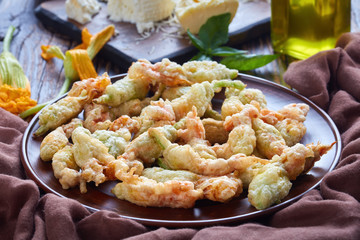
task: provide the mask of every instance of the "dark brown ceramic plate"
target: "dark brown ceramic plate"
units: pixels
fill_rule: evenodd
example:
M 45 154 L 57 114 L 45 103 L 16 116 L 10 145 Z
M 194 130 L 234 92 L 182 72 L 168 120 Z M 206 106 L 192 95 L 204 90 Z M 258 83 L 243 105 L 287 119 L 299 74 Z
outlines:
M 29 178 L 33 180 L 45 191 L 63 197 L 74 199 L 78 201 L 91 211 L 104 210 L 111 210 L 123 217 L 133 219 L 147 225 L 177 227 L 195 227 L 259 219 L 292 203 L 309 191 L 319 185 L 325 174 L 331 171 L 340 159 L 341 141 L 339 133 L 335 125 L 328 115 L 309 100 L 290 90 L 272 82 L 256 77 L 241 74 L 238 78 L 248 85 L 248 87 L 260 89 L 266 95 L 269 109 L 277 110 L 290 103 L 306 103 L 311 107 L 305 122 L 307 132 L 301 143 L 319 142 L 326 144 L 337 142 L 334 146 L 314 167 L 308 174 L 301 176 L 295 181 L 289 195 L 279 204 L 262 211 L 257 210 L 249 204 L 245 192 L 239 197 L 227 203 L 217 203 L 206 200 L 198 201 L 193 209 L 181 209 L 141 207 L 126 201 L 117 199 L 110 191 L 117 182 L 109 182 L 102 184 L 98 187 L 89 184 L 87 193 L 81 195 L 78 188 L 64 190 L 53 175 L 51 163 L 40 160 L 39 151 L 42 138 L 34 138 L 33 134 L 39 126 L 37 114 L 33 119 L 25 132 L 22 143 L 22 162 Z M 221 98 L 216 98 L 214 104 L 219 106 L 222 102 Z M 114 81 L 122 78 L 124 75 L 112 77 Z

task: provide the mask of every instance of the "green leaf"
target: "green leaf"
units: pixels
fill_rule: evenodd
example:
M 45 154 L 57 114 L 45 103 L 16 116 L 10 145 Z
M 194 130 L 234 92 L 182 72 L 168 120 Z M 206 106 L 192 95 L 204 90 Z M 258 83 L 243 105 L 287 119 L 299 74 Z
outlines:
M 214 16 L 209 18 L 205 24 L 201 26 L 201 27 L 198 34 L 199 38 L 202 42 L 205 50 L 214 49 L 218 47 L 227 43 L 229 38 L 228 37 L 228 28 L 230 23 L 231 15 L 230 13 L 226 13 L 220 15 Z
M 247 51 L 243 50 L 239 50 L 231 47 L 225 46 L 221 47 L 219 47 L 214 49 L 211 51 L 211 55 L 216 56 L 230 56 L 239 55 L 247 53 Z
M 195 60 L 199 61 L 203 61 L 210 60 L 208 61 L 212 60 L 210 56 L 207 55 L 202 52 L 200 52 L 194 56 L 191 60 L 193 61 Z
M 250 56 L 242 55 L 238 55 L 234 56 L 230 56 L 225 58 L 220 62 L 229 68 L 234 69 L 236 69 L 240 71 L 247 71 L 255 69 L 263 66 L 271 62 L 276 59 L 279 55 L 248 55 Z
M 201 51 L 205 51 L 204 45 L 203 42 L 194 35 L 188 30 L 187 29 L 187 33 L 193 45 Z

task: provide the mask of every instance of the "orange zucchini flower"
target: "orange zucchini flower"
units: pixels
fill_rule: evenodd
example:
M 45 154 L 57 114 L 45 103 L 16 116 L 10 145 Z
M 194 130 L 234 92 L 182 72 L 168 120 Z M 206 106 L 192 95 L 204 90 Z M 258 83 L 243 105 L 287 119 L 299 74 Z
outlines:
M 63 60 L 65 75 L 65 80 L 63 85 L 59 92 L 58 96 L 65 94 L 68 90 L 72 82 L 85 79 L 92 78 L 96 78 L 98 75 L 93 65 L 92 60 L 101 49 L 110 39 L 114 35 L 115 27 L 112 25 L 110 25 L 95 35 L 91 35 L 85 27 L 82 31 L 82 43 L 77 46 L 73 49 L 68 50 L 64 55 L 58 46 L 48 46 L 42 45 L 41 48 L 42 52 L 41 54 L 42 58 L 48 61 L 49 60 L 55 57 Z M 24 118 L 33 114 L 37 112 L 44 107 L 48 103 L 44 103 L 22 113 L 20 116 Z
M 20 64 L 13 54 L 10 51 L 10 45 L 15 27 L 10 26 L 8 30 L 4 39 L 3 47 L 3 51 L 0 56 L 0 107 L 14 114 L 18 114 L 36 105 L 37 103 L 35 100 L 31 99 L 31 92 L 30 83 L 23 70 Z

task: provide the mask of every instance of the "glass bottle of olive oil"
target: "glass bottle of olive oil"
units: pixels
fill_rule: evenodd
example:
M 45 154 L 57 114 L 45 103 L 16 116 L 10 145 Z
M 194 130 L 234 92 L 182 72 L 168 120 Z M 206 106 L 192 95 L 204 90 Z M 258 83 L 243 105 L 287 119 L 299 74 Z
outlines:
M 271 0 L 271 36 L 273 47 L 276 52 L 286 54 L 298 59 L 304 59 L 315 54 L 320 51 L 327 50 L 335 47 L 336 40 L 343 32 L 350 32 L 351 0 Z

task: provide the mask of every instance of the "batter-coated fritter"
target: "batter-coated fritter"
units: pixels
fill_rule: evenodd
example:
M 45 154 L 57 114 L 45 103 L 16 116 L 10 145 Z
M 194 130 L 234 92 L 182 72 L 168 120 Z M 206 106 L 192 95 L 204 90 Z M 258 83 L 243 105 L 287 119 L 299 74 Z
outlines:
M 165 58 L 160 62 L 152 64 L 147 60 L 141 59 L 134 63 L 132 65 L 129 69 L 128 72 L 129 77 L 135 79 L 141 79 L 141 81 L 147 81 L 153 83 L 155 86 L 155 83 L 161 83 L 167 86 L 189 85 L 192 83 L 187 80 L 183 70 L 182 66 L 174 62 L 171 62 L 169 59 Z
M 180 121 L 174 127 L 179 128 L 177 133 L 178 137 L 177 141 L 182 144 L 186 144 L 190 145 L 193 149 L 201 158 L 212 159 L 216 159 L 216 154 L 214 150 L 210 147 L 210 143 L 205 139 L 205 129 L 200 118 L 196 116 L 197 112 L 194 106 L 191 111 L 187 114 L 187 116 Z
M 267 109 L 261 109 L 260 112 L 260 119 L 264 121 L 266 123 L 272 125 L 274 125 L 285 118 L 284 115 L 281 114 L 276 111 L 271 110 Z
M 220 202 L 227 202 L 241 194 L 243 190 L 241 180 L 230 175 L 229 176 L 207 177 L 203 177 L 198 180 L 195 185 L 196 189 L 200 189 L 204 192 L 204 197 L 210 200 Z
M 47 131 L 52 130 L 76 117 L 82 110 L 85 104 L 92 101 L 93 98 L 100 96 L 103 92 L 106 86 L 110 85 L 110 78 L 105 74 L 96 78 L 92 78 L 80 81 L 75 83 L 71 89 L 66 97 L 49 106 L 42 110 L 39 116 L 39 124 L 40 126 L 35 133 L 37 136 L 45 134 Z
M 253 151 L 256 146 L 256 139 L 255 132 L 252 127 L 252 119 L 257 118 L 259 113 L 257 108 L 250 104 L 246 104 L 240 112 L 226 118 L 224 124 L 226 130 L 231 130 L 228 139 L 226 143 L 221 145 L 215 144 L 213 148 L 215 151 L 218 157 L 228 159 L 233 155 L 238 153 L 242 153 L 246 155 L 250 155 Z
M 264 95 L 260 90 L 248 88 L 242 89 L 231 88 L 227 88 L 225 91 L 225 97 L 226 97 L 222 105 L 221 111 L 221 115 L 223 120 L 228 116 L 230 116 L 239 112 L 242 110 L 245 104 L 250 104 L 256 102 L 260 109 L 262 109 L 266 107 L 267 103 L 266 99 Z
M 146 98 L 142 100 L 138 99 L 133 99 L 123 103 L 116 107 L 114 107 L 110 108 L 110 114 L 112 119 L 115 119 L 120 117 L 124 115 L 131 117 L 140 115 L 142 109 L 149 104 L 150 104 L 150 101 L 145 101 L 149 99 Z
M 123 103 L 133 99 L 144 99 L 148 93 L 151 85 L 162 84 L 168 86 L 189 85 L 191 84 L 182 73 L 183 71 L 180 65 L 170 61 L 168 59 L 164 59 L 160 62 L 153 65 L 148 61 L 144 59 L 141 59 L 131 65 L 128 71 L 128 75 L 124 78 L 107 87 L 104 95 L 97 99 L 96 102 L 102 104 L 107 104 L 113 107 L 116 107 Z
M 255 130 L 256 138 L 256 146 L 259 152 L 265 156 L 269 159 L 270 159 L 275 155 L 281 155 L 282 151 L 287 147 L 286 143 L 281 134 L 275 127 L 271 125 L 266 123 L 262 120 L 260 118 L 256 118 L 254 119 L 253 120 L 253 129 Z
M 318 144 L 316 145 L 312 144 L 304 145 L 299 143 L 291 147 L 284 149 L 283 153 L 279 156 L 274 156 L 271 162 L 279 162 L 283 164 L 284 168 L 287 172 L 290 180 L 295 180 L 299 175 L 307 173 L 314 165 L 316 161 L 320 160 L 320 157 L 328 152 L 332 147 L 335 143 L 335 142 L 329 145 Z
M 94 181 L 96 185 L 100 184 L 106 180 L 106 177 L 104 173 L 106 166 L 115 159 L 112 155 L 108 153 L 108 148 L 99 140 L 91 136 L 90 131 L 82 127 L 77 127 L 74 131 L 72 135 L 72 139 L 74 144 L 73 149 L 74 158 L 76 163 L 82 170 L 82 178 L 86 180 L 87 182 Z
M 227 96 L 223 102 L 221 109 L 221 114 L 222 120 L 225 120 L 226 118 L 227 117 L 237 113 L 241 111 L 242 110 L 244 105 L 238 97 L 239 96 L 229 96 L 228 98 Z
M 254 101 L 258 103 L 261 109 L 266 108 L 267 104 L 266 98 L 264 94 L 259 89 L 247 88 L 243 89 L 245 90 L 240 91 L 239 96 L 240 99 L 243 104 L 249 104 Z
M 228 69 L 225 65 L 217 63 L 216 61 L 191 61 L 184 63 L 182 66 L 183 69 L 187 79 L 193 83 L 200 83 L 206 81 L 210 82 L 214 80 L 230 79 L 234 79 L 238 75 L 238 71 L 233 69 Z
M 162 162 L 167 168 L 175 170 L 187 170 L 199 174 L 209 176 L 217 176 L 229 174 L 235 170 L 229 165 L 230 159 L 234 160 L 240 157 L 244 157 L 244 154 L 238 154 L 234 155 L 228 160 L 221 158 L 205 158 L 202 156 L 193 148 L 189 144 L 181 145 L 175 143 L 171 143 L 159 130 L 152 128 L 148 130 L 149 135 L 155 138 L 157 143 L 164 149 L 163 153 L 163 157 L 164 157 Z
M 65 134 L 68 139 L 71 137 L 73 131 L 78 127 L 83 126 L 83 120 L 82 120 L 78 118 L 73 118 L 70 122 L 61 126 L 63 129 Z
M 201 176 L 192 172 L 183 170 L 173 170 L 165 169 L 158 167 L 152 167 L 150 168 L 145 168 L 143 172 L 142 171 L 142 176 L 152 179 L 158 182 L 165 182 L 171 180 L 184 181 L 188 181 L 195 182 L 200 179 Z
M 106 130 L 110 127 L 111 123 L 111 120 L 108 106 L 93 103 L 89 103 L 84 106 L 84 117 L 85 119 L 83 124 L 85 128 L 87 128 L 92 133 L 96 131 L 97 130 Z
M 240 179 L 233 176 L 234 175 L 214 177 L 210 176 L 204 176 L 193 173 L 189 171 L 179 170 L 169 170 L 157 167 L 145 168 L 142 174 L 143 176 L 154 180 L 158 182 L 164 182 L 172 180 L 183 181 L 192 181 L 195 185 L 195 189 L 201 189 L 204 194 L 204 198 L 214 201 L 222 202 L 226 202 L 239 195 L 242 191 L 242 184 Z
M 130 116 L 131 117 L 135 116 L 139 116 L 143 108 L 144 108 L 149 105 L 151 101 L 155 101 L 159 99 L 161 96 L 165 88 L 165 85 L 161 84 L 160 83 L 156 91 L 153 96 L 149 97 L 147 97 L 141 100 L 139 99 L 133 99 L 123 103 L 116 107 L 114 107 L 110 108 L 110 114 L 112 119 L 115 119 L 124 115 Z
M 175 122 L 175 114 L 171 105 L 169 101 L 160 99 L 159 101 L 151 101 L 149 105 L 142 109 L 140 116 L 131 118 L 125 115 L 120 117 L 111 123 L 110 130 L 114 130 L 119 129 L 124 127 L 128 128 L 130 132 L 134 134 L 134 139 L 140 135 L 145 132 L 151 127 L 158 127 L 166 125 L 173 125 Z
M 62 127 L 58 127 L 47 135 L 43 140 L 41 143 L 40 148 L 40 158 L 44 161 L 48 161 L 52 160 L 53 157 L 56 152 L 63 148 L 69 143 L 68 139 L 65 134 Z
M 189 91 L 191 87 L 189 86 L 181 86 L 177 87 L 166 87 L 161 96 L 163 99 L 171 101 L 175 99 L 180 97 L 185 94 Z
M 141 126 L 139 121 L 135 118 L 130 118 L 129 116 L 125 115 L 123 115 L 112 122 L 109 128 L 110 131 L 117 131 L 121 129 L 127 129 L 129 133 L 134 134 L 136 134 L 139 130 Z
M 85 79 L 81 81 L 76 81 L 68 93 L 68 96 L 72 97 L 76 97 L 81 95 L 84 90 L 87 92 L 88 102 L 89 102 L 93 99 L 98 97 L 102 95 L 105 90 L 107 86 L 111 84 L 111 81 L 107 73 L 105 73 L 101 76 L 96 77 L 98 78 L 91 78 Z
M 281 165 L 277 164 L 267 164 L 261 169 L 251 182 L 248 189 L 248 199 L 252 206 L 259 210 L 265 209 L 276 203 L 279 203 L 283 198 L 287 196 L 291 188 L 292 184 L 289 179 L 287 173 Z
M 250 183 L 257 174 L 262 167 L 270 162 L 269 160 L 260 158 L 253 156 L 245 156 L 247 157 L 242 157 L 237 159 L 231 160 L 233 159 L 229 159 L 229 163 L 233 169 L 237 170 L 234 172 L 237 177 L 241 179 L 244 188 L 248 188 L 248 187 Z
M 117 81 L 113 84 L 108 86 L 107 87 L 103 95 L 93 101 L 99 104 L 106 104 L 112 107 L 116 107 L 123 103 L 133 99 L 139 99 L 141 100 L 145 98 L 150 88 L 150 82 L 146 81 L 143 81 L 139 79 L 133 79 L 127 76 L 122 79 Z
M 279 131 L 283 137 L 286 142 L 287 146 L 292 146 L 301 141 L 306 132 L 306 128 L 303 122 L 305 121 L 307 114 L 309 110 L 309 106 L 306 104 L 288 104 L 282 110 L 277 111 L 284 116 L 283 120 L 279 121 L 274 125 Z
M 290 148 L 286 148 L 280 156 L 275 155 L 272 159 L 269 164 L 266 164 L 262 167 L 258 167 L 255 172 L 249 186 L 249 193 L 248 198 L 251 204 L 258 209 L 264 209 L 278 202 L 286 196 L 287 196 L 292 184 L 291 184 L 290 180 L 295 180 L 300 175 L 305 173 L 311 169 L 316 161 L 318 161 L 323 154 L 330 150 L 333 145 L 311 144 L 305 146 L 299 143 Z
M 232 170 L 225 159 L 212 159 L 202 158 L 198 152 L 193 149 L 189 144 L 182 145 L 160 142 L 165 148 L 163 154 L 164 158 L 163 162 L 168 168 L 176 170 L 188 170 L 198 174 L 205 175 L 213 175 L 217 176 L 227 174 L 233 171 Z
M 59 101 L 44 108 L 39 116 L 39 123 L 40 127 L 36 130 L 35 135 L 39 136 L 44 134 L 48 131 L 56 128 L 67 122 L 71 119 L 77 116 L 82 110 L 88 99 L 87 95 L 85 90 L 79 97 L 72 97 L 68 96 L 60 100 Z
M 163 150 L 156 142 L 153 138 L 149 136 L 148 132 L 145 132 L 139 136 L 135 139 L 127 146 L 123 155 L 126 158 L 131 159 L 129 160 L 136 159 L 141 160 L 145 164 L 150 164 L 154 163 L 156 159 L 162 155 Z M 154 128 L 162 133 L 165 137 L 171 141 L 175 141 L 176 137 L 177 137 L 176 130 L 173 126 L 169 125 L 164 125 L 166 126 Z
M 137 119 L 139 122 L 141 126 L 139 130 L 135 135 L 135 137 L 136 137 L 141 134 L 148 130 L 151 127 L 160 127 L 166 125 L 171 125 L 175 124 L 175 114 L 173 109 L 169 101 L 160 99 L 159 101 L 151 101 L 150 105 L 142 109 L 140 116 Z
M 205 113 L 206 109 L 209 105 L 214 95 L 214 92 L 212 86 L 209 82 L 204 82 L 204 83 L 192 85 L 189 91 L 180 97 L 170 101 L 176 116 L 176 120 L 178 121 L 182 118 L 185 117 L 188 112 L 191 111 L 192 107 L 195 106 L 197 110 L 197 115 L 201 117 Z
M 81 193 L 85 193 L 87 191 L 86 186 L 84 181 L 81 177 L 80 169 L 75 162 L 72 150 L 72 146 L 68 145 L 56 153 L 53 158 L 52 165 L 54 175 L 59 181 L 63 189 L 68 189 L 76 186 L 80 184 L 80 189 Z
M 120 155 L 117 159 L 111 162 L 107 165 L 107 168 L 105 173 L 107 178 L 111 180 L 113 180 L 117 179 L 121 181 L 129 175 L 134 175 L 132 174 L 138 175 L 142 175 L 144 168 L 144 166 L 141 161 L 134 159 L 128 159 Z
M 196 200 L 203 198 L 203 191 L 194 188 L 194 184 L 189 181 L 178 181 L 174 180 L 163 182 L 157 182 L 154 180 L 141 176 L 133 175 L 129 174 L 128 176 L 123 178 L 123 182 L 117 184 L 112 190 L 112 191 L 119 199 L 126 200 L 141 206 L 181 208 L 190 208 L 194 206 Z
M 306 128 L 304 124 L 303 123 L 293 119 L 289 119 L 287 118 L 283 120 L 276 123 L 275 126 L 278 129 L 285 141 L 287 146 L 292 146 L 301 141 L 306 132 Z
M 176 117 L 177 122 L 182 118 L 185 117 L 188 112 L 191 111 L 192 107 L 195 106 L 197 110 L 197 116 L 202 117 L 211 104 L 211 101 L 215 93 L 220 91 L 224 87 L 228 87 L 240 89 L 244 89 L 246 85 L 240 81 L 236 80 L 232 81 L 226 80 L 222 80 L 218 81 L 214 81 L 211 83 L 207 82 L 197 83 L 192 85 L 188 92 L 187 91 L 184 95 L 171 101 L 171 104 L 174 110 Z
M 97 130 L 91 135 L 95 138 L 99 140 L 108 148 L 108 152 L 116 158 L 120 155 L 124 153 L 126 147 L 129 143 L 130 141 L 131 135 L 126 133 L 126 132 L 120 131 L 116 131 L 116 132 L 112 131 L 102 130 Z
M 300 122 L 304 122 L 306 120 L 306 116 L 309 111 L 309 107 L 307 104 L 301 103 L 292 103 L 294 104 L 289 104 L 285 106 L 280 110 L 278 112 L 284 116 L 284 118 L 287 118 L 296 120 Z
M 204 140 L 205 138 L 205 129 L 200 118 L 197 115 L 197 111 L 195 106 L 193 106 L 191 111 L 188 112 L 185 118 L 184 118 L 175 125 L 176 128 L 178 128 L 178 138 L 184 143 L 189 143 L 194 140 Z
M 181 86 L 179 87 L 169 87 L 164 90 L 161 96 L 163 99 L 171 101 L 175 99 L 180 97 L 188 92 L 191 88 L 190 86 Z M 212 118 L 217 120 L 221 120 L 221 114 L 214 110 L 213 111 L 212 107 L 210 103 L 208 107 L 205 111 L 203 117 L 208 118 Z
M 228 139 L 229 132 L 225 130 L 223 123 L 225 122 L 217 120 L 210 118 L 205 118 L 201 120 L 205 130 L 205 139 L 209 141 L 212 145 L 216 143 L 221 144 L 225 143 Z

